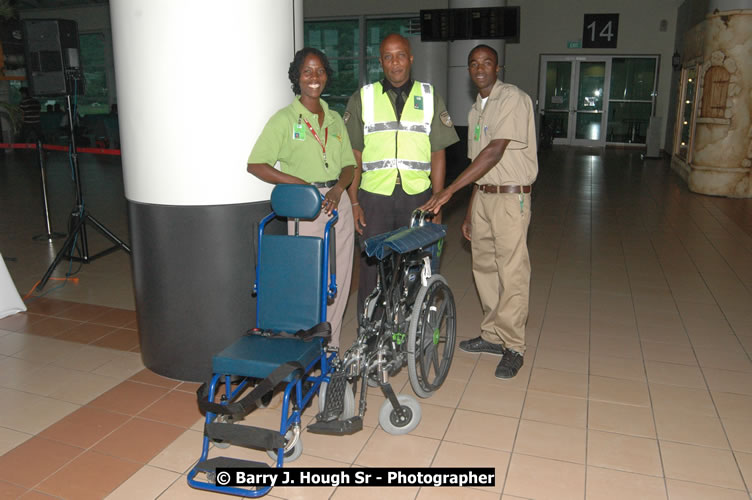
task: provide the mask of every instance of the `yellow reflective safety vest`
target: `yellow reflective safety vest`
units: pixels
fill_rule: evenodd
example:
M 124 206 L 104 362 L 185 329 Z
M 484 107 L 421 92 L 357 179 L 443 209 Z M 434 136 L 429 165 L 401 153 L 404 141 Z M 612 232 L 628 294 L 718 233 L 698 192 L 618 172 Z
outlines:
M 397 120 L 394 108 L 380 81 L 361 88 L 362 118 L 364 125 L 364 149 L 362 153 L 362 175 L 360 187 L 366 191 L 384 195 L 392 195 L 399 171 L 403 191 L 411 195 L 421 193 L 430 187 L 431 157 L 431 147 L 429 137 L 434 111 L 434 90 L 431 84 L 415 81 L 405 102 L 401 118 Z

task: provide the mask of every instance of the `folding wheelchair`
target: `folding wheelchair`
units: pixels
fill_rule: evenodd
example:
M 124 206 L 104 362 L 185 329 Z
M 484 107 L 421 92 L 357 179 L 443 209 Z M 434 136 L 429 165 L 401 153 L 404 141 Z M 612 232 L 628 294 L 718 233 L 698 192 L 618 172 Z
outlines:
M 430 248 L 446 235 L 446 227 L 425 221 L 427 214 L 415 211 L 410 226 L 369 238 L 365 243 L 366 254 L 379 260 L 377 285 L 365 301 L 363 313 L 359 319 L 358 333 L 355 342 L 344 354 L 341 361 L 336 363 L 324 399 L 324 409 L 317 416 L 317 421 L 308 427 L 308 431 L 338 435 L 353 433 L 362 428 L 368 387 L 380 387 L 386 399 L 379 411 L 379 423 L 386 432 L 397 435 L 411 432 L 421 421 L 421 409 L 416 399 L 408 394 L 397 395 L 388 380 L 406 365 L 413 392 L 423 398 L 428 398 L 443 384 L 451 367 L 456 337 L 456 308 L 452 293 L 445 279 L 440 274 L 433 274 Z M 360 383 L 360 396 L 356 410 L 355 394 Z

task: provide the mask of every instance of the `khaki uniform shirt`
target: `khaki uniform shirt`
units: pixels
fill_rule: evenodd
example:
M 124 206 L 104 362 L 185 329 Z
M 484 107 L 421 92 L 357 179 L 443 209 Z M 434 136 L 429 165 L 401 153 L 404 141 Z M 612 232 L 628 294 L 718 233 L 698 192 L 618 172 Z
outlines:
M 434 90 L 434 112 L 429 137 L 432 152 L 439 151 L 459 141 L 459 139 L 442 98 Z M 349 99 L 346 110 L 343 116 L 351 143 L 353 149 L 363 152 L 364 142 L 361 95 L 359 88 Z M 396 92 L 390 89 L 387 93 L 392 105 L 395 106 Z M 402 93 L 406 103 L 408 94 Z
M 472 161 L 492 140 L 505 139 L 510 141 L 499 162 L 488 172 L 476 182 L 480 185 L 484 184 L 499 185 L 530 185 L 535 181 L 538 171 L 536 134 L 532 102 L 529 96 L 517 87 L 497 80 L 483 108 L 480 94 L 469 112 L 468 125 L 468 156 Z

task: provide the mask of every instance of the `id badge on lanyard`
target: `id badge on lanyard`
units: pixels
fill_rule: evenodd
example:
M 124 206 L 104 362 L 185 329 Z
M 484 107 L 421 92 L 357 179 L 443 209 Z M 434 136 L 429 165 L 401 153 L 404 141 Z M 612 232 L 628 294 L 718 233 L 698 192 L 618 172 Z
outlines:
M 474 131 L 474 141 L 476 141 L 476 142 L 480 140 L 481 132 L 481 128 L 479 123 L 477 124 L 476 125 Z

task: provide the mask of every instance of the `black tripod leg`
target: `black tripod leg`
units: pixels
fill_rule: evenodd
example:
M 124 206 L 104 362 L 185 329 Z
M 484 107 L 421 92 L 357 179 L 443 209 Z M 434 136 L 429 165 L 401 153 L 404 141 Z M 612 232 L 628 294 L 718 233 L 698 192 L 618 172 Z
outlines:
M 51 276 L 60 261 L 66 253 L 73 253 L 73 245 L 84 223 L 84 217 L 79 217 L 77 222 L 71 229 L 69 234 L 60 250 L 40 281 L 37 290 L 42 290 Z
M 105 236 L 122 249 L 130 255 L 131 251 L 127 244 L 121 240 L 102 224 L 98 221 L 92 216 L 86 212 L 85 218 L 93 224 L 95 228 L 101 232 Z

